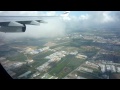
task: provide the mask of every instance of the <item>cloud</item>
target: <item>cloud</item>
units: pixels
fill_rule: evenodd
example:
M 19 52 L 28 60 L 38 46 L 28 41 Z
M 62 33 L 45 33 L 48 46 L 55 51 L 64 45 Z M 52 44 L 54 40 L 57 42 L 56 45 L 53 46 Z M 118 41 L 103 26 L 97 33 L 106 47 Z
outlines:
M 46 13 L 46 16 L 55 16 L 56 14 L 56 12 L 54 11 L 50 11 Z
M 80 15 L 79 17 L 79 20 L 86 20 L 90 17 L 89 16 L 88 14 L 84 15 Z
M 103 15 L 104 19 L 103 17 L 103 23 L 106 22 L 111 22 L 115 20 L 109 15 L 111 13 L 109 12 L 104 12 Z
M 19 15 L 20 12 L 20 16 L 21 15 L 32 16 L 30 15 L 34 16 L 38 16 L 38 12 L 36 11 L 21 11 L 17 14 Z
M 7 38 L 12 38 L 10 39 L 14 38 L 29 37 L 39 38 L 40 37 L 52 37 L 61 36 L 65 34 L 66 30 L 77 30 L 75 29 L 79 30 L 80 28 L 93 27 L 120 27 L 119 22 L 120 24 L 120 11 L 86 11 L 86 14 L 82 14 L 78 15 L 72 14 L 74 15 L 70 14 L 69 16 L 67 15 L 63 15 L 63 19 L 62 20 L 58 18 L 44 18 L 42 19 L 48 22 L 47 24 L 42 24 L 39 26 L 33 26 L 29 25 L 28 24 L 27 29 L 25 33 L 7 33 L 5 34 L 3 33 L 1 34 Z M 42 16 L 52 16 L 57 15 L 59 14 L 55 11 L 50 11 L 46 12 L 40 11 L 0 11 L 0 15 L 23 15 L 28 16 L 26 15 L 35 16 L 39 15 Z M 74 11 L 73 11 L 69 13 L 74 13 Z
M 69 16 L 70 11 L 65 11 L 64 13 L 59 16 L 62 16 L 62 20 L 66 21 L 70 21 L 71 19 Z
M 111 24 L 114 28 L 115 26 L 113 26 L 113 24 L 114 22 L 114 25 L 117 24 L 116 21 L 116 16 L 114 15 L 115 16 L 111 15 L 116 12 L 112 11 L 114 12 L 110 11 L 85 11 L 88 13 L 84 14 L 80 14 L 79 16 L 75 16 L 74 14 L 74 16 L 70 16 L 71 20 L 69 23 L 73 26 L 72 27 L 76 28 L 76 25 L 78 29 L 81 28 L 85 27 L 83 28 L 88 27 L 102 27 L 100 26 L 109 27 Z
M 56 19 L 57 20 L 49 19 L 46 21 L 50 23 L 44 24 L 39 25 L 41 26 L 35 26 L 27 25 L 26 32 L 24 33 L 4 33 L 4 36 L 7 38 L 16 39 L 14 38 L 28 37 L 36 38 L 45 37 L 50 37 L 63 36 L 65 33 L 65 26 L 61 21 Z
M 41 11 L 0 11 L 0 15 L 5 16 L 52 16 L 57 15 L 56 12 L 57 11 L 47 11 L 49 12 Z
M 50 37 L 63 36 L 65 33 L 65 25 L 62 20 L 58 18 L 51 17 L 49 18 L 44 18 L 42 19 L 49 23 L 45 24 L 41 23 L 40 26 L 28 25 L 27 24 L 26 32 L 24 33 L 2 33 L 4 36 L 5 37 L 8 39 L 14 39 L 19 38 L 30 37 L 35 38 L 46 37 Z M 55 11 L 43 12 L 30 12 L 23 11 L 19 12 L 19 15 L 29 15 L 27 16 L 32 15 L 39 15 L 37 14 L 41 15 L 42 14 L 44 16 L 52 16 L 57 15 Z M 15 14 L 17 12 L 14 12 L 14 16 Z M 11 12 L 6 12 L 9 13 L 13 13 Z
M 45 15 L 45 13 L 40 11 L 0 11 L 0 15 L 5 16 L 32 16 Z
M 96 11 L 95 13 L 94 11 L 92 15 L 91 13 L 91 16 L 93 20 L 94 21 L 96 22 L 94 23 L 107 23 L 115 21 L 113 20 L 115 19 L 111 16 L 112 15 L 110 14 L 115 12 L 107 11 Z

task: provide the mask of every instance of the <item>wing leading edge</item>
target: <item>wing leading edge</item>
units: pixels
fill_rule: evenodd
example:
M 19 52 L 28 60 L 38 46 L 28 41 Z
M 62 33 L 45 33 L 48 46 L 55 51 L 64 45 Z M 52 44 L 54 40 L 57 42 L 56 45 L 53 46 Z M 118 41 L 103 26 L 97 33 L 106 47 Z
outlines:
M 48 23 L 43 20 L 39 19 L 36 19 L 39 17 L 35 16 L 37 17 L 34 16 L 34 17 L 27 16 L 29 17 L 24 16 L 26 17 L 22 16 L 21 17 L 19 16 L 20 17 L 12 16 L 8 17 L 10 16 L 0 16 L 0 18 L 3 18 L 1 20 L 3 21 L 0 21 L 0 31 L 3 32 L 25 32 L 26 30 L 26 25 L 40 25 L 40 23 Z
M 65 11 L 61 16 L 0 16 L 0 32 L 6 32 L 4 33 L 9 32 L 25 32 L 26 30 L 26 25 L 40 25 L 40 23 L 48 23 L 44 21 L 45 20 L 39 19 L 45 17 L 45 18 L 50 17 L 61 17 L 62 15 L 62 17 L 67 15 L 67 17 L 70 12 L 69 11 Z

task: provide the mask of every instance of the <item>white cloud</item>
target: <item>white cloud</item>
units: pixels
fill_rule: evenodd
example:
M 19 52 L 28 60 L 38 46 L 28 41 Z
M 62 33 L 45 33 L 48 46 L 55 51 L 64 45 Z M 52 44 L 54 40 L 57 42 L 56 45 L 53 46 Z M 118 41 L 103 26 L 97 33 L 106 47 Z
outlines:
M 0 11 L 0 15 L 7 16 L 32 16 L 45 15 L 45 13 L 41 11 Z
M 32 16 L 38 16 L 38 11 L 21 11 L 17 13 L 21 15 Z
M 67 26 L 72 27 L 72 29 L 78 28 L 79 30 L 79 28 L 88 27 L 102 27 L 100 26 L 108 27 L 112 25 L 113 26 L 116 24 L 119 24 L 118 23 L 118 21 L 119 21 L 120 23 L 120 19 L 118 20 L 118 17 L 116 18 L 115 14 L 113 18 L 113 15 L 112 14 L 116 12 L 112 11 L 114 12 L 108 11 L 88 11 L 87 14 L 83 14 L 78 16 L 77 14 L 77 16 L 73 15 L 71 15 L 69 16 L 71 20 L 69 21 L 71 22 L 67 22 Z M 117 22 L 117 23 L 116 23 L 115 23 L 116 21 L 117 19 Z M 117 15 L 120 17 L 118 14 Z M 113 23 L 115 24 L 113 25 L 113 24 Z
M 62 16 L 62 20 L 66 21 L 70 21 L 71 19 L 69 16 L 70 11 L 65 11 L 64 13 L 59 16 Z
M 72 30 L 81 28 L 81 27 L 85 28 L 83 27 L 89 27 L 93 26 L 94 27 L 98 26 L 99 27 L 104 25 L 105 26 L 110 27 L 108 26 L 113 26 L 117 24 L 119 26 L 118 24 L 120 23 L 120 12 L 116 12 L 117 13 L 113 16 L 110 14 L 115 12 L 113 10 L 113 12 L 107 11 L 91 11 L 86 14 L 78 15 L 80 16 L 75 16 L 74 14 L 72 15 L 66 16 L 66 15 L 62 17 L 62 21 L 54 18 L 45 18 L 43 19 L 49 23 L 45 24 L 41 24 L 40 26 L 27 26 L 27 28 L 26 32 L 22 34 L 21 33 L 19 34 L 15 34 L 17 33 L 13 34 L 15 35 L 11 34 L 11 37 L 13 36 L 18 37 L 18 36 L 23 37 L 27 36 L 28 38 L 28 36 L 35 37 L 47 36 L 51 36 L 51 37 L 64 34 L 64 33 L 66 29 L 66 27 Z M 31 15 L 37 16 L 35 15 L 45 16 L 45 15 L 49 16 L 53 16 L 57 15 L 57 12 L 55 11 L 44 12 L 38 11 L 2 11 L 1 13 L 0 11 L 0 15 L 29 15 L 33 16 Z M 8 37 L 10 34 L 6 34 L 6 37 Z M 65 19 L 65 23 L 64 21 Z M 117 23 L 116 21 L 117 19 Z M 114 21 L 114 25 L 113 23 Z
M 115 13 L 114 12 L 108 11 L 95 11 L 90 13 L 91 22 L 100 23 L 109 23 L 113 21 L 114 21 L 114 19 L 111 15 L 111 13 Z
M 103 23 L 115 21 L 114 20 L 109 14 L 112 12 L 109 11 L 108 12 L 104 12 L 103 15 Z
M 46 12 L 42 11 L 0 11 L 0 15 L 9 16 L 53 16 L 57 15 L 56 11 L 50 11 Z
M 63 20 L 68 21 L 72 20 L 71 19 L 69 16 L 65 16 L 61 18 L 63 18 Z
M 56 12 L 54 11 L 48 11 L 46 14 L 46 16 L 55 16 L 56 14 Z
M 88 14 L 84 14 L 86 15 L 81 15 L 79 16 L 79 20 L 86 20 L 90 17 L 89 16 Z
M 41 37 L 51 37 L 60 36 L 65 34 L 65 25 L 62 21 L 57 18 L 44 18 L 43 20 L 47 21 L 49 23 L 45 24 L 41 24 L 40 26 L 28 25 L 27 24 L 26 32 L 21 34 L 22 33 L 6 33 L 3 35 L 9 39 L 10 37 L 11 39 L 15 38 L 30 37 L 38 38 Z M 36 12 L 38 11 L 34 12 L 20 11 L 22 12 L 16 12 L 17 14 L 22 15 L 30 15 L 28 14 L 33 15 L 37 15 L 37 14 L 41 15 L 42 13 L 42 16 L 49 15 L 47 16 L 51 16 L 56 15 L 56 12 L 55 11 L 47 12 Z M 9 13 L 14 13 L 12 12 L 6 12 Z

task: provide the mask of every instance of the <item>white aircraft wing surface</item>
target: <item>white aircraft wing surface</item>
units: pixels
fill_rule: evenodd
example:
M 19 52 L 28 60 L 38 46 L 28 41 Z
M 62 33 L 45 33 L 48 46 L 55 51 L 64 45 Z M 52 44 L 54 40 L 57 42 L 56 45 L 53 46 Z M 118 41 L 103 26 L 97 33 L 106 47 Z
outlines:
M 65 11 L 62 15 L 58 16 L 0 16 L 0 32 L 6 32 L 4 33 L 9 32 L 25 32 L 26 30 L 26 25 L 40 25 L 40 23 L 48 23 L 42 19 L 45 18 L 50 18 L 61 17 L 68 16 L 70 12 L 69 11 Z

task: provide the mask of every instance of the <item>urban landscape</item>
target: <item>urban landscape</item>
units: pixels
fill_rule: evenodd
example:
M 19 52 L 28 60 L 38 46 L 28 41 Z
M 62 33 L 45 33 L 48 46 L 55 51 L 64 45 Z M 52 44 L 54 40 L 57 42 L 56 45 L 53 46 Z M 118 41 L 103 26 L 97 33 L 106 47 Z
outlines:
M 80 30 L 72 32 L 72 31 L 65 34 L 64 36 L 52 38 L 35 38 L 37 39 L 30 38 L 18 39 L 11 41 L 6 42 L 8 43 L 1 43 L 0 48 L 0 61 L 8 73 L 15 79 L 120 79 L 120 38 L 119 34 L 120 34 L 119 30 L 115 28 L 116 29 L 112 30 L 108 28 L 104 28 L 100 30 L 97 30 L 97 28 L 94 28 L 90 29 L 86 28 L 86 30 Z

